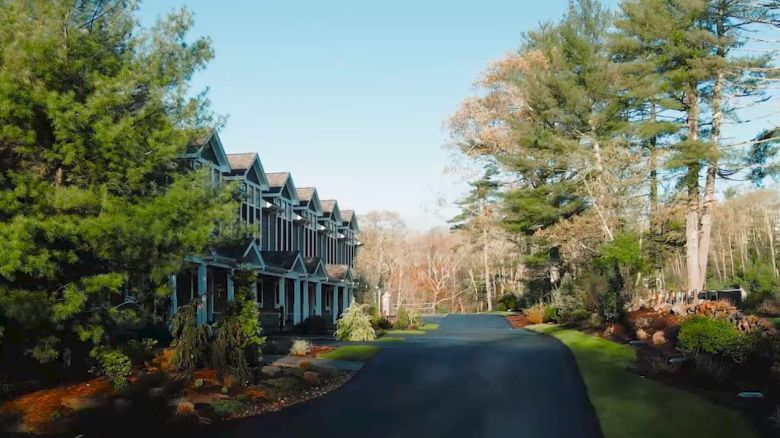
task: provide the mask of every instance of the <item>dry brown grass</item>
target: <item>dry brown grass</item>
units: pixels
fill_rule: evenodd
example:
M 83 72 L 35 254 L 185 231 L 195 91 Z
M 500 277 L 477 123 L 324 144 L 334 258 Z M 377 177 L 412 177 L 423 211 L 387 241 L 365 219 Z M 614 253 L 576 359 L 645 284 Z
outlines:
M 196 414 L 195 405 L 191 402 L 185 400 L 178 403 L 176 407 L 176 416 L 181 417 L 187 417 L 192 416 Z
M 528 318 L 529 322 L 533 324 L 540 324 L 544 322 L 544 306 L 536 305 L 525 310 L 525 313 Z

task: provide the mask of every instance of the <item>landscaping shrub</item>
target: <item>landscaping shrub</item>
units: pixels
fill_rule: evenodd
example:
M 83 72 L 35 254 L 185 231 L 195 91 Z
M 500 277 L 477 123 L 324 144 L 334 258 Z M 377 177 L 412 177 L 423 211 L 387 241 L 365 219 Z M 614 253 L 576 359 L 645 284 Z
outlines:
M 173 325 L 172 334 L 173 338 L 172 347 L 174 351 L 172 359 L 172 364 L 175 369 L 185 373 L 190 379 L 196 367 L 206 359 L 208 353 L 209 345 L 208 330 L 206 326 L 197 326 L 196 321 L 196 308 L 194 303 L 179 307 L 176 314 L 173 319 Z
M 699 316 L 695 316 L 681 323 L 678 339 L 678 345 L 683 350 L 697 355 L 707 353 L 728 358 L 736 362 L 743 362 L 756 348 L 758 341 L 757 333 L 743 333 L 727 320 L 710 318 Z
M 307 334 L 318 335 L 322 335 L 327 333 L 328 325 L 326 319 L 321 316 L 317 315 L 307 317 L 302 324 L 303 331 Z
M 215 402 L 211 405 L 215 413 L 221 417 L 229 417 L 240 413 L 247 408 L 247 404 L 239 400 L 235 399 L 227 399 L 223 400 L 219 400 Z
M 508 293 L 501 296 L 497 301 L 497 310 L 502 311 L 508 311 L 517 310 L 519 303 L 519 299 L 516 295 L 512 293 Z
M 555 306 L 549 305 L 543 307 L 543 322 L 558 322 L 558 310 Z
M 356 341 L 367 341 L 376 339 L 376 335 L 369 316 L 364 311 L 363 306 L 354 301 L 351 306 L 345 310 L 341 317 L 337 322 L 337 329 L 334 334 L 339 340 Z
M 192 416 L 196 414 L 196 410 L 194 404 L 188 401 L 180 401 L 177 405 L 175 415 L 179 417 L 188 417 Z
M 375 330 L 388 330 L 393 328 L 393 324 L 389 320 L 383 316 L 379 316 L 375 318 L 372 318 L 371 323 Z
M 601 316 L 597 313 L 592 313 L 589 318 L 588 321 L 588 326 L 591 328 L 598 328 L 602 326 L 604 322 Z
M 97 347 L 91 351 L 91 355 L 97 360 L 100 365 L 101 372 L 107 377 L 116 391 L 122 393 L 126 392 L 129 388 L 128 380 L 132 372 L 131 363 L 130 358 L 118 350 L 101 347 Z
M 142 363 L 146 360 L 150 360 L 154 355 L 154 351 L 158 343 L 157 339 L 145 338 L 140 340 L 136 339 L 130 339 L 123 345 L 121 347 L 122 352 L 130 358 L 133 363 Z
M 529 322 L 533 324 L 540 324 L 544 322 L 545 306 L 541 304 L 537 304 L 525 310 L 524 312 L 528 318 Z
M 298 339 L 293 342 L 293 343 L 289 351 L 290 355 L 297 356 L 305 356 L 311 352 L 312 348 L 312 343 L 306 340 Z
M 598 306 L 598 312 L 603 321 L 612 323 L 617 322 L 623 317 L 623 304 L 618 291 L 608 291 L 601 295 Z
M 590 312 L 582 308 L 579 308 L 572 311 L 568 316 L 565 322 L 572 324 L 577 324 L 587 320 L 590 316 Z
M 420 316 L 414 313 L 409 312 L 403 307 L 399 307 L 396 318 L 396 321 L 393 328 L 402 330 L 409 329 L 416 329 L 420 325 L 421 321 Z
M 244 302 L 232 301 L 227 307 L 223 314 L 223 319 L 216 324 L 214 337 L 211 347 L 211 366 L 216 370 L 219 381 L 224 384 L 225 377 L 229 375 L 233 376 L 243 385 L 247 385 L 252 377 L 251 367 L 247 359 L 246 347 L 265 340 L 256 335 L 254 324 L 248 323 L 244 311 L 248 307 L 257 307 L 253 302 Z

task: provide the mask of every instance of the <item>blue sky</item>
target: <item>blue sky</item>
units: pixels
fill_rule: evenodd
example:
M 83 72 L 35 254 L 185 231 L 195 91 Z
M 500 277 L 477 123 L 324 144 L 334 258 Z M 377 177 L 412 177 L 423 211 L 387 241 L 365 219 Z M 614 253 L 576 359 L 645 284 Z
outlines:
M 355 208 L 358 213 L 376 209 L 400 211 L 410 227 L 418 229 L 441 224 L 455 211 L 434 207 L 439 195 L 450 201 L 465 189 L 464 182 L 444 171 L 451 153 L 442 148 L 447 136 L 441 125 L 472 90 L 472 84 L 486 64 L 519 46 L 522 32 L 545 20 L 558 19 L 566 8 L 566 0 L 531 2 L 524 0 L 441 1 L 376 1 L 360 0 L 340 1 L 147 1 L 141 4 L 142 20 L 145 24 L 183 4 L 196 14 L 193 35 L 210 35 L 217 55 L 206 71 L 196 76 L 195 88 L 209 87 L 214 110 L 230 117 L 221 135 L 228 153 L 258 151 L 267 171 L 291 171 L 297 186 L 317 185 L 323 199 L 336 198 L 342 208 Z
M 259 152 L 267 172 L 291 171 L 297 186 L 317 186 L 322 199 L 337 198 L 341 207 L 363 212 L 380 209 L 399 211 L 411 228 L 418 229 L 441 225 L 457 212 L 450 206 L 466 189 L 464 178 L 444 171 L 451 162 L 452 152 L 443 148 L 448 136 L 442 125 L 463 99 L 474 92 L 472 85 L 488 63 L 519 47 L 522 33 L 535 27 L 539 22 L 559 19 L 567 8 L 567 0 L 528 1 L 524 0 L 394 0 L 273 1 L 149 0 L 141 4 L 141 20 L 146 25 L 172 9 L 187 6 L 196 16 L 192 35 L 206 35 L 212 38 L 217 58 L 195 78 L 194 89 L 209 87 L 213 110 L 230 118 L 220 135 L 228 152 Z M 778 106 L 772 102 L 771 107 L 742 113 L 754 122 L 724 127 L 724 142 L 750 138 L 760 129 L 775 125 Z M 448 202 L 450 207 L 437 207 L 439 198 Z M 605 5 L 614 7 L 619 0 L 604 0 Z

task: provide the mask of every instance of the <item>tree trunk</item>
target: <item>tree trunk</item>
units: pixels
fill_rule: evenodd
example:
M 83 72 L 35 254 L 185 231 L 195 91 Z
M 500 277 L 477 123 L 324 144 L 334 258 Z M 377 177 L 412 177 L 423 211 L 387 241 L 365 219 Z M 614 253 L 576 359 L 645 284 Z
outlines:
M 687 173 L 688 199 L 686 221 L 686 264 L 687 292 L 696 296 L 700 279 L 699 250 L 699 203 L 700 199 L 699 188 L 699 175 L 700 165 L 692 162 L 689 166 Z M 698 140 L 698 127 L 699 105 L 696 84 L 691 84 L 687 94 L 688 114 L 688 140 L 694 142 Z
M 772 263 L 773 271 L 773 277 L 776 278 L 778 273 L 777 270 L 774 245 L 773 227 L 769 217 L 769 212 L 766 210 L 764 210 L 767 229 L 767 233 L 769 241 L 770 251 L 770 258 Z
M 649 160 L 648 163 L 649 168 L 650 182 L 650 222 L 651 230 L 653 231 L 654 224 L 657 211 L 658 193 L 658 177 L 657 170 L 658 166 L 657 159 L 657 136 L 653 135 L 648 144 L 649 153 L 648 151 Z M 653 124 L 656 120 L 656 106 L 653 101 L 650 105 L 650 119 Z
M 483 226 L 483 260 L 484 276 L 486 292 L 486 296 L 487 308 L 488 312 L 492 311 L 492 306 L 491 287 L 489 274 L 488 251 L 487 226 Z
M 711 211 L 715 200 L 715 187 L 718 165 L 717 155 L 720 140 L 722 123 L 722 101 L 724 89 L 724 73 L 723 68 L 718 68 L 713 89 L 711 103 L 712 111 L 711 154 L 709 158 L 704 191 L 704 202 L 702 208 L 699 253 L 699 263 L 700 275 L 698 286 L 699 290 L 703 289 L 705 285 L 711 237 L 712 215 Z M 722 59 L 725 64 L 726 51 L 722 44 L 725 33 L 725 16 L 724 5 L 721 1 L 718 6 L 718 16 L 716 24 L 716 32 L 718 39 L 717 57 Z

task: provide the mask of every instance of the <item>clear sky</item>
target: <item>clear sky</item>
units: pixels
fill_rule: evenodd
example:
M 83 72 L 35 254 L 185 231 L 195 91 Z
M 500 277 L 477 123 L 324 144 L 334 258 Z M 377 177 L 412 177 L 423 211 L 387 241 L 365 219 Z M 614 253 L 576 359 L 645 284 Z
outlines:
M 267 171 L 291 171 L 297 186 L 316 185 L 323 199 L 337 198 L 342 209 L 354 208 L 358 213 L 376 209 L 400 211 L 410 227 L 420 229 L 440 224 L 455 211 L 434 208 L 438 195 L 453 201 L 465 188 L 463 181 L 444 173 L 451 153 L 442 148 L 447 136 L 442 124 L 464 97 L 471 93 L 474 80 L 489 62 L 518 47 L 522 33 L 542 21 L 558 19 L 566 8 L 567 0 L 528 1 L 524 0 L 417 0 L 372 1 L 368 0 L 282 1 L 147 0 L 140 5 L 144 24 L 176 7 L 186 5 L 195 15 L 194 35 L 210 35 L 217 55 L 206 71 L 195 79 L 197 89 L 208 85 L 214 110 L 230 118 L 220 134 L 228 153 L 257 151 Z

